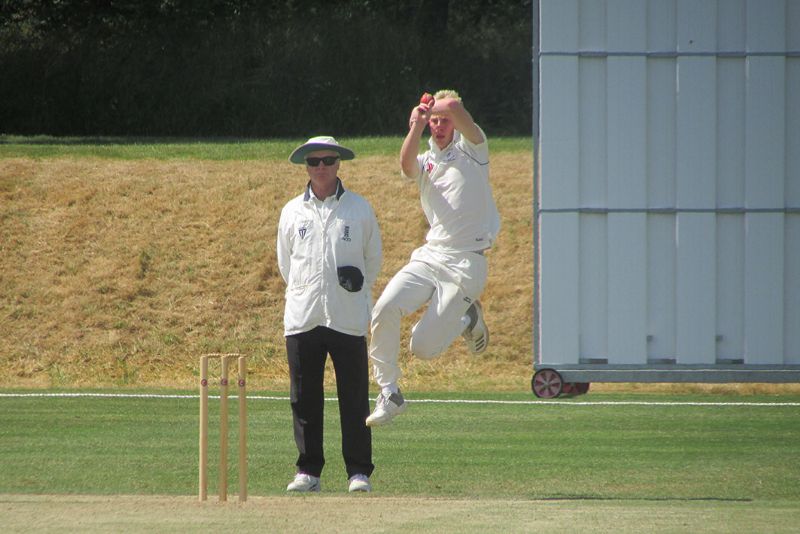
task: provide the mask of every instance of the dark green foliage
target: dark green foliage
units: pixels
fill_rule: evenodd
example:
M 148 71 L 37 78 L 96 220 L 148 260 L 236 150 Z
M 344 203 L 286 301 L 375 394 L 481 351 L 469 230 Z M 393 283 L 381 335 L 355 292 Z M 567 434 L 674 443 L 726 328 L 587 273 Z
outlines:
M 37 2 L 13 0 L 0 3 L 0 133 L 67 135 L 92 135 L 301 137 L 328 131 L 342 136 L 398 134 L 418 94 L 446 87 L 458 89 L 481 126 L 494 135 L 529 135 L 531 123 L 532 77 L 532 10 L 531 1 L 467 0 L 371 1 L 367 0 L 258 2 L 254 0 L 128 0 Z

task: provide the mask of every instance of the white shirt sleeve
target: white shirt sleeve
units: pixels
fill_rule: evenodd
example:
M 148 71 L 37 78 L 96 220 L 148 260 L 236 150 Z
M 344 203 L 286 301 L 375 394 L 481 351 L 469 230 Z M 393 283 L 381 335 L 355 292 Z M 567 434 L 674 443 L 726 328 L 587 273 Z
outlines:
M 277 236 L 277 248 L 276 248 L 278 264 L 284 282 L 288 284 L 289 280 L 291 263 L 291 223 L 286 207 L 282 210 L 279 222 Z

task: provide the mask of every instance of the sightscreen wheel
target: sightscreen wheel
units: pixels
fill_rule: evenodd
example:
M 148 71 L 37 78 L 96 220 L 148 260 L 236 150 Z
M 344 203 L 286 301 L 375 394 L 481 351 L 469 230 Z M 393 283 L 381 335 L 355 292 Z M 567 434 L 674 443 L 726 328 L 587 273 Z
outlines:
M 561 397 L 570 396 L 575 396 L 579 394 L 575 383 L 568 382 L 563 384 L 562 388 Z
M 564 385 L 561 375 L 557 371 L 550 369 L 541 369 L 535 373 L 532 379 L 532 388 L 533 392 L 537 397 L 546 399 L 558 397 L 562 392 Z
M 587 393 L 589 389 L 589 383 L 576 382 L 571 382 L 563 384 L 561 396 L 568 396 L 572 397 L 582 395 Z

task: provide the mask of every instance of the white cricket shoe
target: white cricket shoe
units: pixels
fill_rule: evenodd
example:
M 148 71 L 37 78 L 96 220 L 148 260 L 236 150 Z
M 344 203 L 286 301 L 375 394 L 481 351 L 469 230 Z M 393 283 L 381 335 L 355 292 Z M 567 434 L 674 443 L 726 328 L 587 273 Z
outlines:
M 475 300 L 465 314 L 470 318 L 470 323 L 461 335 L 465 340 L 470 351 L 474 354 L 479 354 L 484 352 L 488 346 L 489 342 L 489 330 L 484 320 L 482 307 L 479 301 Z
M 319 492 L 321 488 L 320 478 L 303 473 L 298 473 L 292 482 L 287 486 L 286 491 L 291 492 Z
M 406 404 L 402 395 L 398 389 L 398 393 L 393 393 L 387 397 L 382 393 L 377 397 L 374 411 L 366 420 L 366 425 L 370 427 L 383 425 L 389 423 L 394 417 L 403 413 L 406 408 Z
M 362 474 L 356 474 L 349 478 L 349 492 L 370 492 L 372 488 L 369 479 L 366 475 Z

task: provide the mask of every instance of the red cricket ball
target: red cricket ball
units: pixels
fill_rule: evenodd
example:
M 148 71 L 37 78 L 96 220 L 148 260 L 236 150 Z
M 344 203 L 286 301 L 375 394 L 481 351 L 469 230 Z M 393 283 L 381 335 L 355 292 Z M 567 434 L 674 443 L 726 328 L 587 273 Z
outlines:
M 420 103 L 422 104 L 426 104 L 430 106 L 432 106 L 434 102 L 434 98 L 431 94 L 426 92 L 421 96 Z

